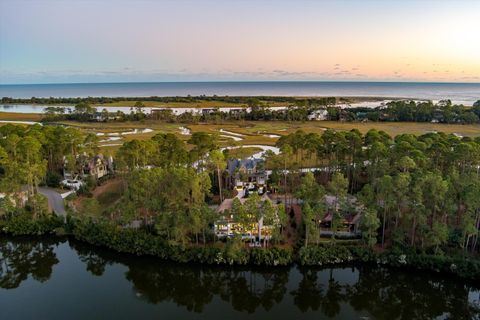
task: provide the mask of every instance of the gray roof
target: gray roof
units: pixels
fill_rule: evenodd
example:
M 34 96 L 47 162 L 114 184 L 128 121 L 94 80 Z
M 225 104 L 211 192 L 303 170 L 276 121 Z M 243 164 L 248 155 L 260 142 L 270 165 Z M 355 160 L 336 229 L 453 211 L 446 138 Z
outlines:
M 259 162 L 264 161 L 260 159 L 241 159 L 243 160 L 237 159 L 229 159 L 227 165 L 227 170 L 231 176 L 235 171 L 238 167 L 239 168 L 245 167 L 245 169 L 254 169 Z

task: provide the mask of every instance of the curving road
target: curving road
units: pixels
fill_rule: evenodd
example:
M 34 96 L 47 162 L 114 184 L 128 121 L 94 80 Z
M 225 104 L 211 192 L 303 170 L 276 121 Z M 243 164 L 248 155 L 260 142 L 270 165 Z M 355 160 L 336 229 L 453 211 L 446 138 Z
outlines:
M 47 197 L 48 201 L 49 208 L 53 210 L 58 216 L 66 216 L 66 211 L 64 205 L 64 201 L 60 194 L 55 190 L 50 188 L 44 187 L 38 187 L 38 192 L 43 195 Z

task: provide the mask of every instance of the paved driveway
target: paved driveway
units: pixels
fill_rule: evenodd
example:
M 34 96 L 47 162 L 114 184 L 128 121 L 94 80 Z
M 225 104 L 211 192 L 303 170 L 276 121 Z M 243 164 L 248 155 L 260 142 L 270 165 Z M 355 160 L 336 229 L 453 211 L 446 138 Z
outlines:
M 43 195 L 47 197 L 49 206 L 57 215 L 62 216 L 66 216 L 66 211 L 64 205 L 64 201 L 60 194 L 55 190 L 50 188 L 44 187 L 38 187 L 38 192 Z

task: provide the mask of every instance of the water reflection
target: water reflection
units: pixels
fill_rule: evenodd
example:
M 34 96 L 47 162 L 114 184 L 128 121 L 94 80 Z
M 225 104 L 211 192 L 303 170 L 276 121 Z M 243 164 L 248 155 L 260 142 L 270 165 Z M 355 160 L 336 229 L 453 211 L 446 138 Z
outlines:
M 478 303 L 469 302 L 469 294 L 479 289 L 462 281 L 434 274 L 405 272 L 392 268 L 382 268 L 375 266 L 357 266 L 345 269 L 335 268 L 326 269 L 304 268 L 252 268 L 175 264 L 152 258 L 120 256 L 107 252 L 98 251 L 79 243 L 72 243 L 82 261 L 87 262 L 87 269 L 96 275 L 101 275 L 93 271 L 104 270 L 107 264 L 120 263 L 127 265 L 126 278 L 132 283 L 136 296 L 150 303 L 173 302 L 191 311 L 200 313 L 217 297 L 231 305 L 237 311 L 253 313 L 261 307 L 267 311 L 286 300 L 286 296 L 293 296 L 293 303 L 302 312 L 319 312 L 330 319 L 339 315 L 343 305 L 348 304 L 360 314 L 367 314 L 376 319 L 429 319 L 439 317 L 449 317 L 470 319 L 480 317 L 480 309 Z
M 205 306 L 212 302 L 213 298 L 217 296 L 230 303 L 235 310 L 253 313 L 260 305 L 268 311 L 276 303 L 281 302 L 286 290 L 285 284 L 288 279 L 287 272 L 261 273 L 245 271 L 224 270 L 215 272 L 201 268 L 195 269 L 183 267 L 177 268 L 163 268 L 159 265 L 151 265 L 145 268 L 141 265 L 131 265 L 126 277 L 133 283 L 136 292 L 140 293 L 143 298 L 152 303 L 158 303 L 164 301 L 173 301 L 178 305 L 186 307 L 189 311 L 202 312 Z
M 6 289 L 12 289 L 16 288 L 31 275 L 32 278 L 40 282 L 44 282 L 48 280 L 52 273 L 52 267 L 59 262 L 53 250 L 59 242 L 55 240 L 46 240 L 38 242 L 20 238 L 12 242 L 4 238 L 0 238 L 0 287 Z
M 341 307 L 340 303 L 344 300 L 344 288 L 333 276 L 333 269 L 328 270 L 329 274 L 328 280 L 326 282 L 322 282 L 319 278 L 321 271 L 313 269 L 301 269 L 302 279 L 298 285 L 298 289 L 292 291 L 291 294 L 294 298 L 295 305 L 303 312 L 311 310 L 316 311 L 320 311 L 329 317 L 335 317 L 340 311 Z
M 71 242 L 81 260 L 85 262 L 88 270 L 95 275 L 101 275 L 108 264 L 121 263 L 127 266 L 126 278 L 132 283 L 137 297 L 154 304 L 166 301 L 173 302 L 180 306 L 185 307 L 190 311 L 202 312 L 205 306 L 212 302 L 213 298 L 217 297 L 229 303 L 235 310 L 252 313 L 260 306 L 267 310 L 281 301 L 287 291 L 286 285 L 288 281 L 289 268 L 256 269 L 248 268 L 229 268 L 200 265 L 173 264 L 153 258 L 121 256 L 104 251 L 92 251 L 92 248 L 77 242 Z
M 396 269 L 360 266 L 358 282 L 351 286 L 346 287 L 344 298 L 355 310 L 367 310 L 375 319 L 414 319 L 451 318 L 472 319 L 480 316 L 480 310 L 479 305 L 468 301 L 469 292 L 477 289 L 457 279 L 451 279 L 435 274 L 408 272 L 402 272 Z
M 31 276 L 35 281 L 46 282 L 52 275 L 53 266 L 59 263 L 58 254 L 69 269 L 87 270 L 90 278 L 102 277 L 105 292 L 114 289 L 114 282 L 128 281 L 134 293 L 129 297 L 128 304 L 141 301 L 154 306 L 161 305 L 166 302 L 173 303 L 184 310 L 196 313 L 206 312 L 208 308 L 217 308 L 220 302 L 232 310 L 250 314 L 269 311 L 282 317 L 287 312 L 310 314 L 323 318 L 354 317 L 365 317 L 377 319 L 420 319 L 443 318 L 480 319 L 478 300 L 480 291 L 477 285 L 435 274 L 412 272 L 366 265 L 327 269 L 294 267 L 290 268 L 257 268 L 175 264 L 153 258 L 124 255 L 86 245 L 72 240 L 61 244 L 56 240 L 0 239 L 0 288 L 14 289 Z M 345 310 L 350 310 L 349 316 L 345 316 Z M 66 284 L 57 282 L 57 286 Z

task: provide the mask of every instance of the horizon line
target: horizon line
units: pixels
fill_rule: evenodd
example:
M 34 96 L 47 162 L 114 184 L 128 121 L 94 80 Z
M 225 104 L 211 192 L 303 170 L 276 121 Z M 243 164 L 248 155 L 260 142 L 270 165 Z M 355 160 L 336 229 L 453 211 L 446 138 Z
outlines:
M 15 86 L 38 85 L 71 85 L 108 84 L 143 84 L 166 83 L 267 83 L 271 82 L 284 83 L 290 82 L 306 83 L 310 82 L 311 83 L 393 83 L 416 84 L 476 84 L 480 85 L 480 82 L 443 81 L 427 81 L 415 80 L 409 81 L 387 80 L 196 80 L 180 81 L 173 80 L 163 81 L 110 81 L 104 82 L 100 81 L 84 82 L 57 82 L 35 83 L 0 83 L 0 86 Z

